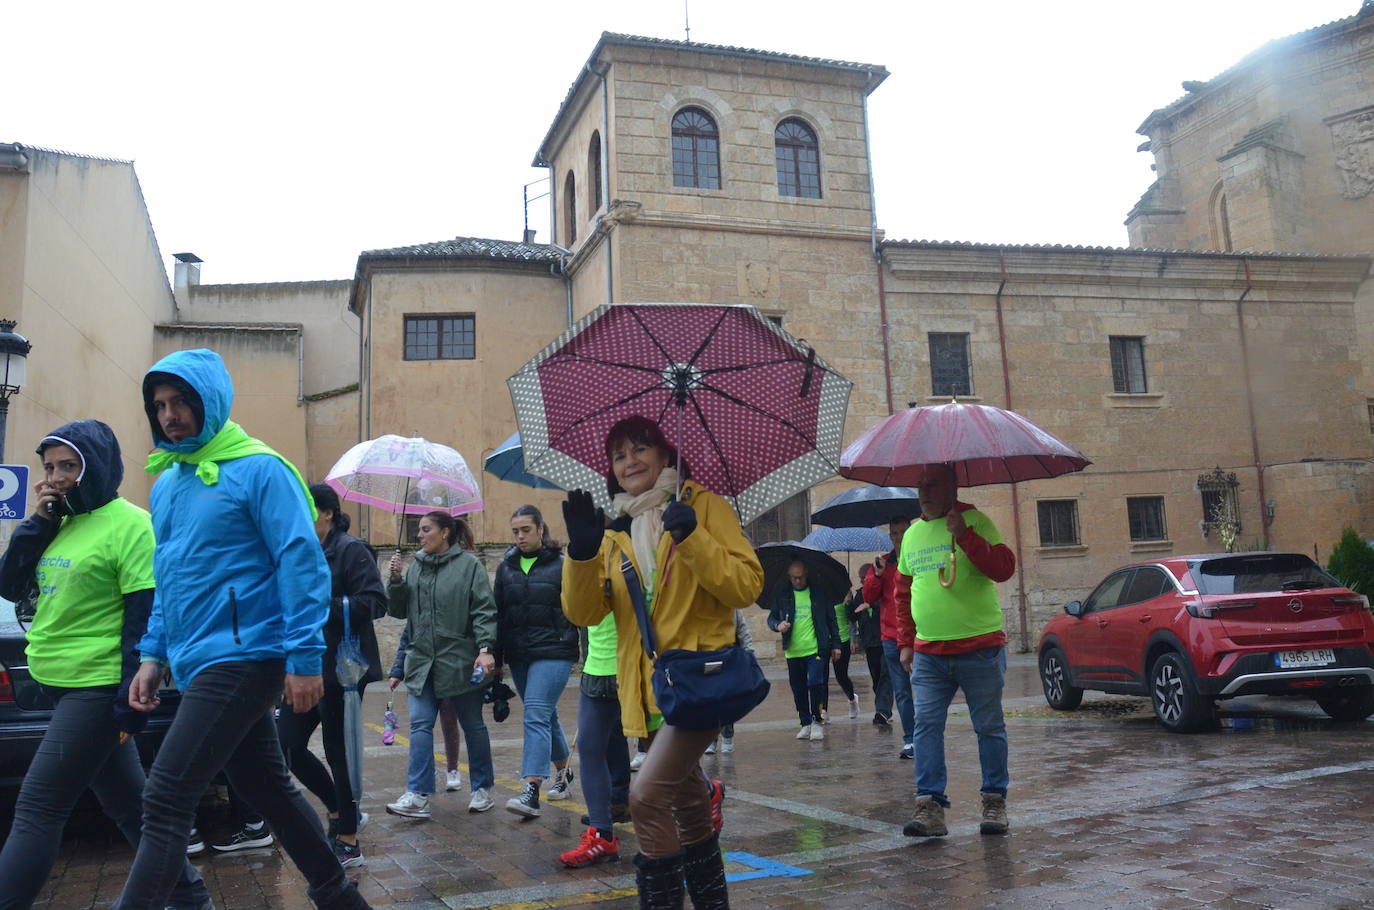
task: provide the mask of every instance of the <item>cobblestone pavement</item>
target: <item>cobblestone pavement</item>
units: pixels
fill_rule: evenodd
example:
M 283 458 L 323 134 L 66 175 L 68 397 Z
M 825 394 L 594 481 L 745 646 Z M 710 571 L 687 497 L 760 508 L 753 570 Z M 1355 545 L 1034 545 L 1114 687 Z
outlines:
M 865 713 L 852 722 L 839 707 L 823 742 L 797 742 L 786 681 L 776 670 L 770 700 L 738 727 L 735 754 L 705 757 L 705 767 L 729 787 L 723 836 L 736 910 L 760 908 L 1012 907 L 1021 908 L 1320 908 L 1373 907 L 1374 756 L 1369 749 L 1374 724 L 1336 725 L 1307 702 L 1256 698 L 1226 704 L 1221 730 L 1192 736 L 1169 735 L 1155 723 L 1145 700 L 1089 694 L 1081 711 L 1056 715 L 1042 701 L 1031 655 L 1012 657 L 1007 693 L 1012 779 L 1009 836 L 985 837 L 977 834 L 978 772 L 975 741 L 962 703 L 953 705 L 947 739 L 953 804 L 949 837 L 914 842 L 900 835 L 913 797 L 912 762 L 897 760 L 901 734 L 873 727 L 867 677 L 855 675 Z M 583 907 L 636 908 L 630 859 L 635 849 L 632 828 L 622 832 L 623 861 L 576 871 L 562 870 L 554 857 L 576 843 L 582 804 L 545 802 L 542 818 L 523 822 L 499 807 L 515 792 L 520 750 L 517 702 L 510 722 L 490 725 L 498 774 L 497 809 L 479 816 L 466 813 L 467 792 L 436 795 L 432 821 L 413 821 L 385 814 L 384 805 L 404 788 L 405 747 L 378 745 L 377 729 L 369 730 L 364 808 L 373 818 L 361 838 L 368 865 L 351 871 L 373 906 L 402 909 Z M 132 854 L 104 825 L 74 824 L 40 907 L 58 910 L 108 906 L 121 886 Z M 222 910 L 308 908 L 303 881 L 280 852 L 270 849 L 196 860 Z M 221 804 L 202 812 L 201 828 L 213 838 L 232 826 Z M 575 719 L 576 680 L 559 704 L 567 725 Z M 382 698 L 374 691 L 364 707 L 369 723 L 380 722 Z

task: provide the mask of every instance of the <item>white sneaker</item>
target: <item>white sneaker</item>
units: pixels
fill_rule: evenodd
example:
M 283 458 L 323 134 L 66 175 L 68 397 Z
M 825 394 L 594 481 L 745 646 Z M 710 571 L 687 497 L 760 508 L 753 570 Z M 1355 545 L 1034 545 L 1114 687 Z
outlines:
M 717 750 L 716 746 L 716 742 L 713 740 L 707 747 L 705 751 L 705 755 L 711 755 L 715 754 Z
M 485 788 L 478 788 L 472 792 L 470 801 L 468 811 L 474 813 L 487 811 L 494 807 L 495 803 Z
M 553 784 L 546 793 L 546 799 L 556 801 L 567 799 L 571 794 L 571 785 L 575 776 L 573 771 L 569 766 L 556 771 Z
M 462 782 L 461 774 L 459 770 L 455 769 L 447 771 L 446 784 L 446 791 L 451 792 L 459 790 L 461 786 Z
M 721 742 L 720 753 L 733 753 L 734 749 L 732 737 L 723 737 Z
M 860 713 L 860 705 L 857 695 L 855 695 L 849 699 L 849 717 L 852 719 L 858 718 Z
M 647 752 L 640 751 L 635 754 L 630 763 L 630 771 L 638 771 L 647 757 Z
M 369 813 L 359 811 L 358 815 L 358 819 L 355 831 L 357 833 L 361 833 L 367 825 L 370 819 Z
M 397 801 L 386 805 L 386 812 L 400 816 L 414 818 L 429 818 L 431 814 L 429 806 L 429 797 L 407 790 Z
M 817 741 L 825 739 L 824 728 L 821 724 L 813 724 L 810 729 L 810 741 Z
M 829 718 L 828 709 L 823 708 L 821 712 L 821 724 L 829 724 Z
M 807 724 L 809 725 L 802 725 L 796 737 L 797 740 L 806 740 L 811 738 L 812 728 L 813 725 Z

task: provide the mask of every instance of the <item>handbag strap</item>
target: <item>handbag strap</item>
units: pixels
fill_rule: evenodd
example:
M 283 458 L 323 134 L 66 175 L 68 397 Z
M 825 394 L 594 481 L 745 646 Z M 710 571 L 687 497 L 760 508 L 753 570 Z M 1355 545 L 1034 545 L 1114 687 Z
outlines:
M 652 623 L 648 615 L 646 601 L 638 573 L 627 554 L 622 553 L 621 570 L 624 577 L 640 631 L 642 646 L 652 662 L 657 658 L 657 648 Z

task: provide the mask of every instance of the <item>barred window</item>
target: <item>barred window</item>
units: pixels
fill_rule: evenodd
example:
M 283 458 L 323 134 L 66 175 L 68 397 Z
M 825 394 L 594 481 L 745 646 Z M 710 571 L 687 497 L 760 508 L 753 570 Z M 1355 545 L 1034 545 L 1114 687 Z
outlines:
M 776 542 L 801 539 L 811 530 L 810 513 L 807 492 L 802 492 L 791 497 L 760 515 L 746 526 L 744 530 L 751 543 L 756 546 L 769 542 Z
M 819 151 L 816 135 L 802 120 L 790 118 L 779 123 L 775 130 L 775 156 L 779 195 L 821 199 L 819 168 Z
M 1041 546 L 1046 547 L 1079 545 L 1079 536 L 1076 500 L 1042 500 L 1037 503 Z
M 1165 522 L 1163 497 L 1127 497 L 1127 504 L 1130 539 L 1134 541 L 1154 541 L 1167 539 L 1167 532 Z
M 971 383 L 968 333 L 928 333 L 930 356 L 932 395 L 952 395 L 969 396 L 973 395 Z
M 404 360 L 475 359 L 475 315 L 464 315 L 422 316 L 406 316 L 404 334 Z
M 677 112 L 672 121 L 672 154 L 675 186 L 714 189 L 720 189 L 719 131 L 715 123 L 707 113 L 699 108 L 689 107 Z
M 1143 348 L 1144 336 L 1110 336 L 1110 352 L 1114 391 L 1118 393 L 1132 393 L 1137 394 L 1147 392 L 1146 374 Z

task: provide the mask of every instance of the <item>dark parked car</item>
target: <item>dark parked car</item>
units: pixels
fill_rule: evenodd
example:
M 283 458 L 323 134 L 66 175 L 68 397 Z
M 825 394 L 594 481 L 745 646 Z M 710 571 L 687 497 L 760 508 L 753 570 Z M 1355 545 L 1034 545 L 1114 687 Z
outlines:
M 1216 701 L 1249 694 L 1303 696 L 1313 699 L 1332 719 L 1361 721 L 1374 713 L 1374 621 L 1368 600 L 1342 585 L 1308 557 L 1300 554 L 1267 552 L 1184 556 L 1125 566 L 1109 574 L 1083 602 L 1073 601 L 1044 628 L 1039 647 L 1039 669 L 1046 700 L 1057 710 L 1077 709 L 1085 689 L 1150 697 L 1160 723 L 1174 732 L 1191 732 L 1214 724 Z
M 24 650 L 26 643 L 23 626 L 18 622 L 14 603 L 0 597 L 0 788 L 15 788 L 21 781 L 44 734 L 51 715 L 52 703 L 39 684 L 29 675 Z M 161 704 L 150 718 L 148 728 L 135 739 L 145 766 L 149 765 L 171 722 L 180 695 L 175 689 L 167 688 L 160 693 Z

